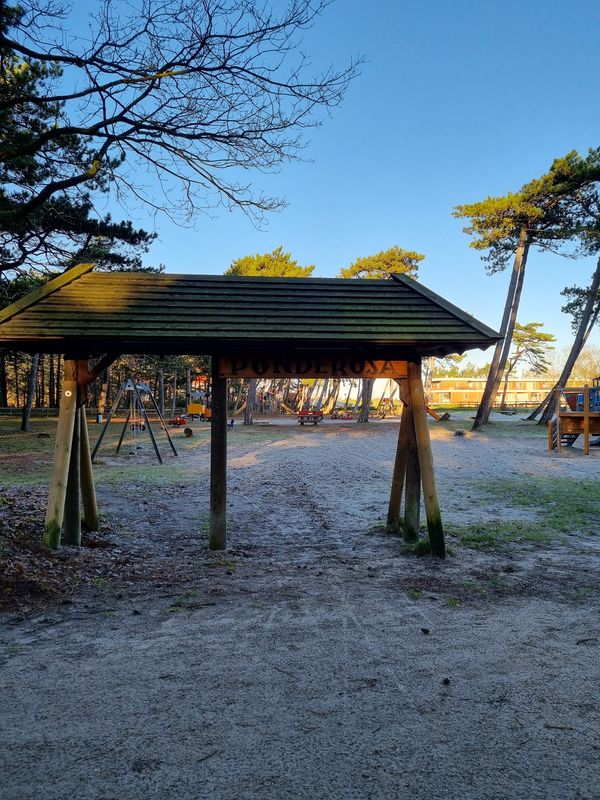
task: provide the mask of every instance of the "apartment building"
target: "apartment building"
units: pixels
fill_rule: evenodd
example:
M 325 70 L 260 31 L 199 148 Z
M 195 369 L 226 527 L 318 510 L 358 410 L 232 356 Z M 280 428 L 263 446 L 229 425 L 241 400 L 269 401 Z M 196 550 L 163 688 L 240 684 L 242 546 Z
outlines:
M 486 378 L 434 378 L 431 383 L 429 395 L 431 406 L 477 406 L 482 396 L 486 382 Z M 515 378 L 508 381 L 506 400 L 507 406 L 535 406 L 545 398 L 547 394 L 554 386 L 554 382 L 550 379 L 524 378 Z M 504 388 L 503 382 L 494 405 L 500 405 Z

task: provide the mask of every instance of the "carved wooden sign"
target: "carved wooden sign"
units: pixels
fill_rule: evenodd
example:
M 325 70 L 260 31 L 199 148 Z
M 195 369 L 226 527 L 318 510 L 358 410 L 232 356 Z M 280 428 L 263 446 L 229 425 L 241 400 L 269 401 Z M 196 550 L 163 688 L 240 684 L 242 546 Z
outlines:
M 407 362 L 398 360 L 373 360 L 352 354 L 335 354 L 313 353 L 309 354 L 292 354 L 288 356 L 271 356 L 267 355 L 224 357 L 218 359 L 219 378 L 278 378 L 299 377 L 322 378 L 397 378 L 406 377 L 408 373 Z

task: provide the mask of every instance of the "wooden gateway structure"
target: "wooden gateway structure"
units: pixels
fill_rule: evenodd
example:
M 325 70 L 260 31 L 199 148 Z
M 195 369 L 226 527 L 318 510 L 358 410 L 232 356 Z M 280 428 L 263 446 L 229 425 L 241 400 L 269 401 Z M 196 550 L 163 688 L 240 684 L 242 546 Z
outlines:
M 88 385 L 121 354 L 199 354 L 212 356 L 212 411 L 209 545 L 213 550 L 226 548 L 226 497 L 227 377 L 277 376 L 394 378 L 400 381 L 404 411 L 401 422 L 388 515 L 389 526 L 402 528 L 407 539 L 418 536 L 420 492 L 422 486 L 432 553 L 444 558 L 445 549 L 421 375 L 421 359 L 490 346 L 500 338 L 494 331 L 405 275 L 391 275 L 389 280 L 302 279 L 94 272 L 92 263 L 71 268 L 0 312 L 0 347 L 22 351 L 64 354 L 64 375 L 44 537 L 47 545 L 80 544 L 82 503 L 84 523 L 93 530 L 99 526 L 85 412 Z M 403 492 L 405 496 L 403 520 L 399 515 Z

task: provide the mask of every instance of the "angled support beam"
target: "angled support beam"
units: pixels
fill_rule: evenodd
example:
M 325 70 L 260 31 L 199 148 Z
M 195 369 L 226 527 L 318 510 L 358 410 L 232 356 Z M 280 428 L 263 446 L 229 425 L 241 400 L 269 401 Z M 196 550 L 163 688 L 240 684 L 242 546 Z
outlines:
M 420 467 L 429 537 L 432 554 L 441 558 L 445 558 L 445 541 L 435 479 L 433 458 L 430 441 L 420 363 L 409 362 L 409 386 L 413 411 L 417 450 Z
M 226 510 L 227 454 L 227 379 L 219 377 L 217 358 L 213 356 L 212 363 L 212 391 L 211 395 L 212 407 L 211 438 L 210 509 L 209 538 L 209 549 L 214 550 L 226 550 L 227 542 Z
M 83 520 L 85 525 L 88 530 L 95 531 L 99 530 L 99 514 L 93 475 L 93 468 L 91 458 L 89 441 L 87 420 L 84 407 L 79 408 L 80 420 L 80 463 L 81 495 L 83 507 Z
M 77 408 L 78 392 L 78 360 L 65 358 L 64 362 L 59 414 L 54 453 L 54 462 L 44 529 L 43 540 L 48 547 L 55 549 L 60 546 L 62 525 L 64 520 L 65 504 L 74 428 Z
M 107 354 L 100 359 L 88 372 L 88 383 L 91 384 L 102 374 L 104 370 L 111 366 L 120 356 L 120 354 Z
M 401 504 L 405 483 L 407 467 L 407 451 L 411 420 L 410 403 L 410 397 L 407 378 L 396 380 L 399 390 L 400 398 L 403 404 L 402 414 L 397 444 L 387 518 L 387 528 L 389 532 L 394 533 L 401 531 L 403 526 L 400 514 Z
M 62 534 L 62 544 L 77 547 L 81 546 L 81 481 L 80 458 L 80 421 L 83 410 L 81 406 L 76 409 L 73 429 L 64 513 L 64 522 Z
M 406 542 L 415 542 L 419 539 L 420 527 L 421 476 L 419 457 L 415 429 L 414 409 L 411 402 L 407 408 L 406 474 L 406 490 L 403 526 L 403 537 Z
M 409 429 L 409 410 L 408 406 L 404 406 L 402 412 L 397 444 L 387 518 L 387 528 L 389 532 L 396 533 L 403 529 L 400 514 L 401 502 L 405 483 L 407 460 L 407 449 Z

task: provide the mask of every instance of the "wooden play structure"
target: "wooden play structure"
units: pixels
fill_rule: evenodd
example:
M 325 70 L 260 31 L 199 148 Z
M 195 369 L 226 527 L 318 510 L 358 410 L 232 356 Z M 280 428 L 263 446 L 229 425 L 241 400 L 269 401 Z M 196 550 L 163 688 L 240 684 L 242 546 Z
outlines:
M 579 437 L 583 435 L 583 452 L 587 455 L 590 451 L 590 435 L 600 436 L 600 376 L 594 379 L 593 386 L 573 387 L 564 387 L 556 390 L 554 418 L 548 422 L 548 449 L 561 452 L 563 448 L 572 446 Z
M 284 278 L 93 272 L 93 264 L 83 264 L 66 271 L 0 312 L 0 347 L 34 353 L 64 353 L 64 374 L 51 482 L 43 539 L 49 547 L 80 543 L 82 505 L 84 523 L 94 531 L 99 525 L 85 410 L 89 384 L 121 354 L 210 355 L 212 364 L 209 547 L 218 551 L 227 547 L 227 379 L 244 377 L 383 378 L 399 381 L 403 408 L 388 513 L 389 530 L 401 530 L 407 539 L 418 537 L 421 488 L 423 495 L 431 552 L 442 559 L 445 554 L 444 531 L 439 507 L 421 372 L 422 357 L 443 356 L 476 348 L 486 349 L 500 338 L 494 331 L 407 276 L 391 274 L 388 280 Z

